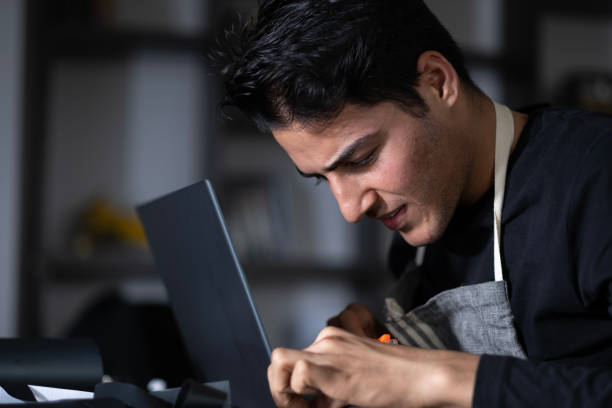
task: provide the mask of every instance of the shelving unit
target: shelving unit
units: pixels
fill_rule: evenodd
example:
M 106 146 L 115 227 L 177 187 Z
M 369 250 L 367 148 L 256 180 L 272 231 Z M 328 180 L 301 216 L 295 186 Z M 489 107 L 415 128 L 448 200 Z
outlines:
M 155 275 L 150 256 L 137 253 L 111 261 L 95 258 L 83 261 L 68 252 L 51 249 L 47 237 L 55 235 L 54 240 L 64 239 L 55 231 L 49 231 L 49 215 L 47 209 L 50 203 L 49 191 L 53 190 L 49 180 L 49 170 L 53 165 L 50 155 L 56 141 L 50 138 L 55 90 L 53 86 L 57 70 L 67 66 L 83 67 L 84 73 L 91 67 L 111 65 L 129 67 L 130 59 L 144 52 L 201 58 L 211 46 L 212 20 L 208 22 L 206 14 L 201 17 L 206 29 L 186 33 L 165 28 L 114 26 L 107 21 L 102 22 L 97 19 L 95 7 L 105 2 L 73 2 L 69 0 L 54 2 L 31 0 L 26 5 L 25 106 L 23 162 L 24 183 L 22 188 L 21 257 L 19 335 L 26 336 L 46 334 L 40 330 L 47 325 L 41 319 L 41 311 L 47 308 L 43 301 L 51 285 L 63 283 L 97 286 L 100 282 L 115 283 L 125 279 L 142 278 L 154 279 Z M 215 123 L 207 116 L 209 110 L 202 108 L 200 114 L 202 122 L 211 124 L 202 127 L 200 148 L 201 164 L 197 178 L 214 170 L 207 167 L 214 161 L 206 159 L 214 150 L 206 144 L 214 142 Z M 202 89 L 203 103 L 213 104 L 217 97 L 213 89 Z M 65 167 L 62 171 L 83 172 L 82 178 L 86 183 L 88 168 L 71 168 L 75 163 L 59 163 Z M 211 1 L 206 11 L 217 14 L 215 3 Z M 120 142 L 122 137 L 111 135 Z M 206 72 L 201 71 L 202 78 L 206 78 Z M 61 147 L 69 150 L 70 146 Z
M 58 130 L 52 116 L 57 90 L 53 88 L 59 68 L 76 67 L 84 73 L 103 67 L 130 78 L 135 78 L 134 61 L 143 55 L 165 55 L 203 60 L 228 14 L 222 2 L 206 1 L 207 13 L 202 31 L 186 31 L 113 24 L 107 15 L 98 20 L 91 6 L 114 1 L 61 1 L 27 0 L 26 21 L 23 170 L 21 237 L 20 314 L 20 336 L 44 335 L 41 309 L 46 309 L 45 296 L 51 285 L 67 285 L 78 291 L 87 286 L 94 288 L 87 296 L 128 279 L 151 280 L 156 276 L 150 259 L 145 255 L 128 256 L 118 261 L 101 258 L 81 260 L 68 252 L 49 248 L 47 236 L 54 235 L 64 222 L 44 209 L 62 207 L 49 196 L 49 171 L 61 157 L 75 157 L 68 154 L 53 156 Z M 246 211 L 235 203 L 249 203 L 249 189 L 266 195 L 258 216 L 274 228 L 270 242 L 254 247 L 247 241 L 239 250 L 247 276 L 264 294 L 269 284 L 297 285 L 310 280 L 320 282 L 340 279 L 360 296 L 384 282 L 384 251 L 391 235 L 373 222 L 366 222 L 358 226 L 348 225 L 342 220 L 332 197 L 324 186 L 314 188 L 312 182 L 300 178 L 289 160 L 272 140 L 244 122 L 230 123 L 218 119 L 216 105 L 219 99 L 219 85 L 203 63 L 197 67 L 205 79 L 196 93 L 204 96 L 198 113 L 200 145 L 194 147 L 200 159 L 194 172 L 197 178 L 212 177 L 231 228 L 237 228 L 234 238 L 248 236 L 239 229 L 250 228 L 248 216 L 241 218 L 232 214 Z M 541 55 L 540 32 L 544 17 L 551 14 L 603 20 L 612 19 L 612 5 L 598 0 L 586 0 L 578 4 L 568 1 L 472 0 L 463 3 L 477 8 L 479 1 L 497 5 L 500 19 L 499 44 L 491 48 L 468 45 L 465 54 L 469 68 L 490 74 L 501 101 L 515 107 L 551 100 L 540 87 Z M 134 109 L 127 94 L 122 94 L 112 112 L 125 112 Z M 115 126 L 117 132 L 108 138 L 118 145 L 130 139 L 130 131 Z M 272 245 L 280 238 L 285 246 L 279 251 Z M 446 0 L 430 1 L 440 7 L 449 7 Z M 77 10 L 65 18 L 60 18 L 71 6 Z M 65 199 L 61 211 L 73 211 Z M 64 74 L 64 83 L 71 84 L 72 78 Z M 63 171 L 75 165 L 68 160 Z M 121 179 L 123 169 L 113 168 Z M 449 18 L 465 18 L 449 12 Z M 124 153 L 125 145 L 114 150 Z M 49 12 L 52 7 L 59 7 L 59 11 Z
M 122 112 L 135 109 L 125 88 L 142 71 L 132 68 L 141 56 L 167 55 L 171 58 L 191 58 L 203 61 L 218 30 L 214 23 L 223 26 L 226 10 L 214 1 L 207 2 L 208 13 L 205 31 L 189 33 L 109 24 L 108 16 L 100 23 L 89 5 L 64 20 L 60 12 L 48 10 L 59 5 L 76 5 L 69 0 L 55 3 L 31 0 L 27 4 L 27 33 L 24 172 L 22 234 L 19 332 L 21 336 L 59 335 L 92 299 L 125 281 L 157 281 L 150 256 L 136 251 L 119 258 L 95 255 L 82 259 L 66 247 L 66 233 L 78 207 L 90 192 L 87 184 L 103 183 L 110 192 L 109 199 L 118 198 L 133 206 L 136 193 L 127 194 L 120 185 L 124 178 L 130 178 L 125 162 L 113 157 L 124 155 L 127 144 L 132 143 L 134 122 Z M 244 270 L 253 286 L 264 288 L 282 281 L 287 289 L 308 281 L 341 280 L 358 292 L 381 281 L 378 276 L 365 272 L 382 257 L 367 232 L 373 224 L 346 227 L 331 196 L 323 186 L 314 191 L 311 183 L 301 179 L 288 159 L 270 138 L 258 133 L 255 128 L 242 122 L 228 123 L 218 118 L 214 106 L 219 102 L 218 84 L 203 62 L 201 74 L 205 81 L 200 93 L 205 96 L 200 107 L 194 107 L 201 122 L 200 145 L 195 147 L 199 158 L 195 179 L 213 178 L 227 219 L 242 184 L 248 189 L 284 189 L 265 199 L 276 208 L 263 209 L 245 222 L 232 222 L 243 227 L 254 217 L 276 225 L 276 239 L 263 250 L 261 246 L 241 251 Z M 107 141 L 100 153 L 90 152 L 103 136 Z M 279 208 L 287 213 L 280 221 L 276 217 Z M 107 170 L 99 164 L 111 159 L 112 164 Z M 321 231 L 331 225 L 337 225 L 328 234 Z M 180 180 L 162 192 L 179 187 Z M 98 106 L 101 116 L 92 116 Z M 238 240 L 242 235 L 239 229 L 234 236 Z M 68 123 L 73 115 L 78 124 Z M 135 127 L 144 128 L 141 121 Z M 249 196 L 241 195 L 248 202 Z

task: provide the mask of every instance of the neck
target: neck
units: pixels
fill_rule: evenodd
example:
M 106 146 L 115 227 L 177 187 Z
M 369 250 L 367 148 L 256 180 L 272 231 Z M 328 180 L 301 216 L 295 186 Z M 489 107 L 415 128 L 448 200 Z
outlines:
M 473 160 L 466 188 L 461 200 L 461 204 L 468 205 L 475 203 L 486 194 L 493 184 L 494 177 L 496 125 L 496 115 L 493 100 L 482 94 L 472 96 L 473 100 L 466 108 L 468 112 L 467 132 L 470 136 L 473 155 Z M 512 110 L 514 122 L 514 138 L 511 149 L 511 153 L 515 148 L 521 133 L 527 121 L 527 115 Z

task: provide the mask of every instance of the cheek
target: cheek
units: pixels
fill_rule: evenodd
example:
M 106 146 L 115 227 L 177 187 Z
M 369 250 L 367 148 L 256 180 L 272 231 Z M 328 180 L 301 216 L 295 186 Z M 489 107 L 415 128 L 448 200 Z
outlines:
M 380 166 L 377 172 L 377 183 L 379 190 L 396 195 L 409 196 L 413 195 L 413 190 L 421 172 L 419 169 L 420 161 L 411 154 L 407 153 L 405 149 L 397 148 L 381 153 L 379 160 Z

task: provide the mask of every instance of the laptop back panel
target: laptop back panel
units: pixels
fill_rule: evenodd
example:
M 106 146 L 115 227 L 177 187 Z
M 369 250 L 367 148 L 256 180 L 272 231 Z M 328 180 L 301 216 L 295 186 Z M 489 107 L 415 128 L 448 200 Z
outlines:
M 270 355 L 270 348 L 260 320 L 254 306 L 246 280 L 237 259 L 211 184 L 206 180 L 177 191 L 138 207 L 138 212 L 145 229 L 156 267 L 166 286 L 170 302 L 190 357 L 197 372 L 204 381 L 230 380 L 232 404 L 240 408 L 274 406 L 269 390 L 266 373 Z

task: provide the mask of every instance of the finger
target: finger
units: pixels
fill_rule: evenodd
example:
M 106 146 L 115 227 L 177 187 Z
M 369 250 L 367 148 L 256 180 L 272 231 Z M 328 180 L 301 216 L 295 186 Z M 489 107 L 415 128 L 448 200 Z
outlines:
M 301 396 L 294 393 L 282 393 L 279 395 L 273 395 L 273 399 L 275 403 L 278 408 L 308 408 L 313 405 L 310 403 Z
M 310 406 L 305 400 L 291 389 L 290 384 L 290 380 L 295 362 L 299 357 L 306 353 L 295 350 L 279 348 L 272 351 L 271 362 L 268 368 L 268 379 L 271 394 L 275 402 L 278 407 L 294 407 L 298 408 Z
M 330 407 L 336 406 L 340 407 L 346 405 L 344 401 L 335 401 L 332 396 L 326 394 L 325 389 L 330 387 L 337 388 L 337 384 L 346 384 L 346 379 L 342 371 L 329 364 L 321 364 L 308 360 L 300 360 L 296 362 L 291 378 L 291 389 L 301 394 L 314 391 L 319 389 L 326 398 L 318 396 L 312 401 L 316 402 L 315 407 L 326 401 Z M 332 386 L 336 383 L 336 387 Z M 341 391 L 336 389 L 337 392 Z
M 340 408 L 347 407 L 345 406 L 347 405 L 340 401 L 336 401 L 322 394 L 320 394 L 315 398 L 311 401 L 313 406 L 316 408 Z
M 295 367 L 300 365 L 300 362 L 308 360 L 320 360 L 320 357 L 304 351 L 282 348 L 277 348 L 272 351 L 271 360 L 268 370 L 268 380 L 270 387 L 270 391 L 274 400 L 278 406 L 305 407 L 311 405 L 300 395 L 317 395 L 320 391 L 306 383 L 297 382 L 293 383 L 292 380 L 295 374 Z
M 290 382 L 289 390 L 290 390 L 297 394 L 304 395 L 316 395 L 318 392 L 318 390 L 310 385 L 308 376 L 310 372 L 312 363 L 306 360 L 300 360 L 295 363 L 294 368 L 291 375 Z

